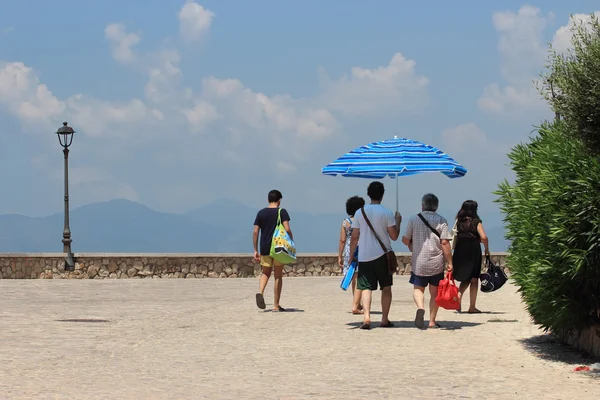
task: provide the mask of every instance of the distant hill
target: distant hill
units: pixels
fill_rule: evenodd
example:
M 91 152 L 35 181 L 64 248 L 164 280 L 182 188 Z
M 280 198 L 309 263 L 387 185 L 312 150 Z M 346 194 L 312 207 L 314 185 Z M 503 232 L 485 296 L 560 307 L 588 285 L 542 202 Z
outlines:
M 218 201 L 183 214 L 175 214 L 159 212 L 137 203 L 126 200 L 113 200 L 79 207 L 71 211 L 71 226 L 74 252 L 105 252 L 176 253 L 180 252 L 241 253 L 250 253 L 252 249 L 252 227 L 257 210 L 231 200 Z M 46 217 L 36 218 L 19 215 L 0 215 L 0 252 L 62 252 L 63 213 L 58 213 Z M 337 252 L 340 224 L 345 215 L 331 214 L 311 214 L 290 210 L 291 225 L 299 252 Z M 503 227 L 488 228 L 492 251 L 506 251 L 506 243 L 499 235 Z M 402 244 L 396 242 L 395 251 L 407 251 Z

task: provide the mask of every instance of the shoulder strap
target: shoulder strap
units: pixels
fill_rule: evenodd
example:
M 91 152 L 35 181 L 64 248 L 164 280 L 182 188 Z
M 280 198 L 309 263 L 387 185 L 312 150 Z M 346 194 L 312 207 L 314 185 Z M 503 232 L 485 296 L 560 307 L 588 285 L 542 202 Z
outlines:
M 380 245 L 383 251 L 385 252 L 389 251 L 379 237 L 373 227 L 364 210 L 364 207 L 361 207 L 361 211 L 365 220 L 367 224 L 370 228 Z
M 441 236 L 439 232 L 432 227 L 431 226 L 421 213 L 418 214 L 419 217 L 428 228 L 440 239 L 441 239 Z
M 281 208 L 278 208 L 278 217 L 277 221 L 276 226 L 279 226 L 281 223 Z

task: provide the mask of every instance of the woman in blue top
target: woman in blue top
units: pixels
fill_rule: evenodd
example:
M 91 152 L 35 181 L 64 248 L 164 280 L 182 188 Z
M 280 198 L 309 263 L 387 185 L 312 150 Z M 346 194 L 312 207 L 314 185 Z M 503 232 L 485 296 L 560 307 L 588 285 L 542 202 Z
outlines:
M 338 263 L 343 270 L 343 274 L 345 274 L 349 267 L 350 253 L 350 243 L 352 231 L 352 223 L 356 212 L 365 205 L 364 199 L 358 196 L 353 196 L 346 201 L 346 208 L 347 218 L 343 220 L 340 235 Z M 351 282 L 353 297 L 353 301 L 352 314 L 362 314 L 362 306 L 360 305 L 361 295 L 362 291 L 356 289 L 356 285 L 358 268 L 357 268 Z M 354 256 L 354 260 L 358 260 L 358 247 Z

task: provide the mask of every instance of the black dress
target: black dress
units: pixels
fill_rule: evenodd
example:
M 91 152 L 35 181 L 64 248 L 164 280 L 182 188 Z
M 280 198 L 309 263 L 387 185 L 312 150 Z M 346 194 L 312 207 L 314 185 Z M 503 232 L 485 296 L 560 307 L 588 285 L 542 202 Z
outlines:
M 482 258 L 482 254 L 479 235 L 477 227 L 481 220 L 468 218 L 458 222 L 457 227 L 457 240 L 453 256 L 453 275 L 456 280 L 462 282 L 467 282 L 474 278 L 479 278 L 481 272 Z

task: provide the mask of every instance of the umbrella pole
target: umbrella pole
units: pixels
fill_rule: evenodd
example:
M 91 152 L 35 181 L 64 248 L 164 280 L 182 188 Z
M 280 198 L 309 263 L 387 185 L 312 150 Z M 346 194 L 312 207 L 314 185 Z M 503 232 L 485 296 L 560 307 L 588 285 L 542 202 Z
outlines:
M 399 211 L 399 187 L 398 178 L 398 174 L 396 174 L 396 211 Z

